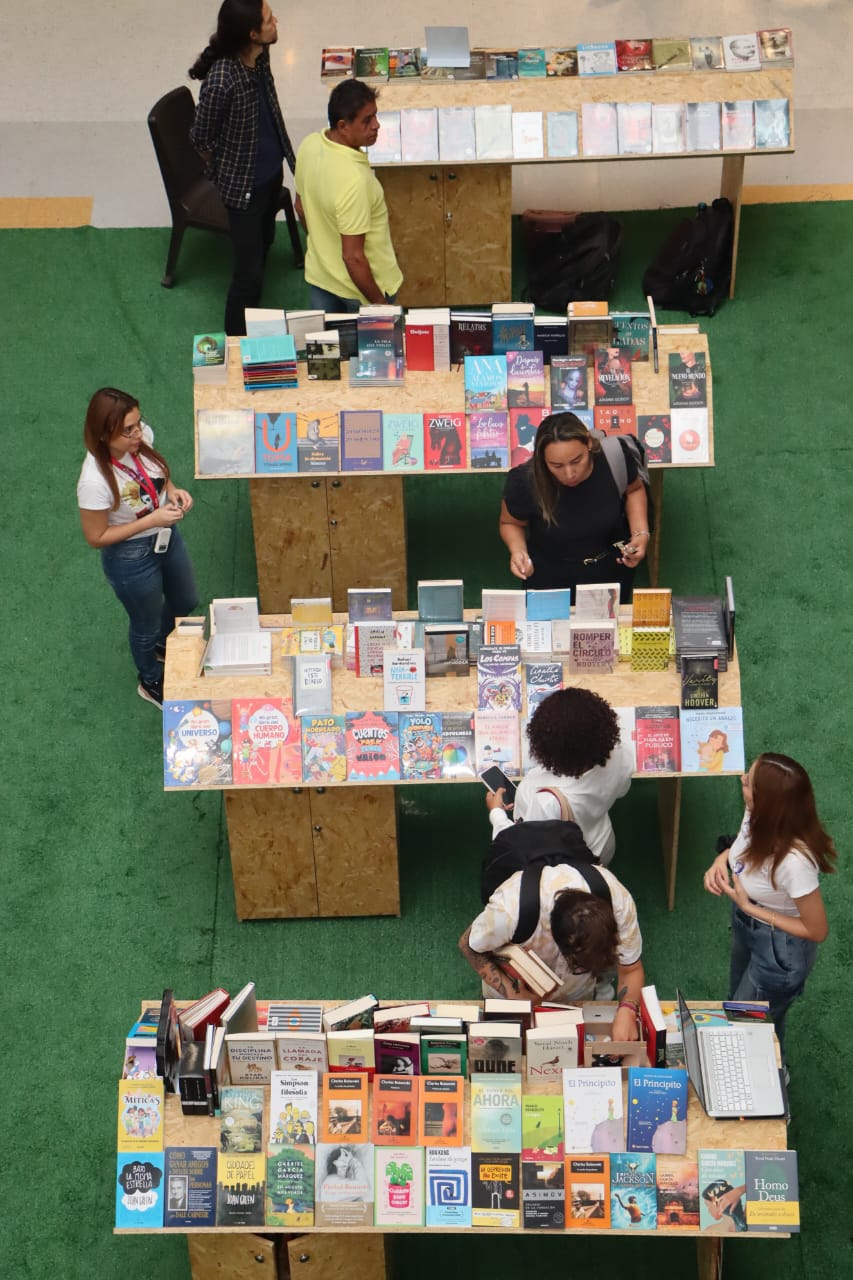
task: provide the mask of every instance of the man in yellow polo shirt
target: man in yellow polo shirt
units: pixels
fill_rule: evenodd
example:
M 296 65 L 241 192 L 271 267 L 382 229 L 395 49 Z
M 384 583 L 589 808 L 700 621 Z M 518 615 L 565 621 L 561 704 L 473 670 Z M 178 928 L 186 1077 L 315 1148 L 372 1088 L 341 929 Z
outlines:
M 365 148 L 375 144 L 379 129 L 375 90 L 359 80 L 344 80 L 333 89 L 328 106 L 329 129 L 308 135 L 298 149 L 295 174 L 297 212 L 309 235 L 304 269 L 312 308 L 335 312 L 356 311 L 362 303 L 381 304 L 395 297 L 403 278 L 394 253 L 383 189 L 370 167 Z

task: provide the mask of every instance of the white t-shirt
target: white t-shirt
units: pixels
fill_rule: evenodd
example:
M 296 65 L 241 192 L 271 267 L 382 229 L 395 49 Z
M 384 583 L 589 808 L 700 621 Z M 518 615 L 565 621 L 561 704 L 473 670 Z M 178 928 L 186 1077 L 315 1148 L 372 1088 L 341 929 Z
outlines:
M 114 467 L 114 474 L 118 485 L 120 500 L 118 508 L 112 511 L 113 495 L 93 455 L 87 452 L 82 466 L 77 488 L 78 507 L 85 510 L 107 511 L 107 526 L 129 524 L 149 514 L 155 509 L 148 494 L 138 480 L 119 467 Z M 164 474 L 162 468 L 151 460 L 143 459 L 141 464 L 153 482 L 159 496 L 164 487 Z M 130 452 L 115 460 L 137 475 L 140 467 L 137 458 Z M 152 429 L 145 423 L 142 432 L 144 442 L 152 446 L 154 437 Z M 128 540 L 151 535 L 153 531 L 149 529 L 133 535 Z
M 577 869 L 564 864 L 543 868 L 540 880 L 540 916 L 533 937 L 524 943 L 561 977 L 561 986 L 552 999 L 568 1002 L 593 998 L 597 992 L 594 974 L 571 974 L 567 961 L 555 943 L 550 928 L 550 916 L 557 894 L 564 889 L 589 891 L 587 883 Z M 471 927 L 468 943 L 473 950 L 480 953 L 491 951 L 510 942 L 519 922 L 521 871 L 515 873 L 497 888 Z M 617 956 L 620 964 L 627 966 L 640 959 L 642 952 L 642 940 L 633 898 L 612 872 L 602 869 L 601 873 L 609 885 L 618 933 Z
M 819 887 L 819 872 L 813 861 L 797 849 L 790 850 L 781 861 L 776 870 L 775 880 L 776 888 L 771 884 L 769 863 L 743 871 L 742 856 L 749 843 L 749 813 L 747 809 L 736 838 L 729 852 L 729 865 L 733 873 L 739 873 L 740 880 L 749 898 L 755 903 L 778 914 L 795 917 L 799 915 L 795 900 L 811 893 Z
M 491 811 L 490 818 L 495 833 L 509 825 L 515 819 L 535 820 L 560 819 L 559 801 L 552 794 L 536 794 L 543 788 L 555 789 L 563 794 L 590 850 L 606 865 L 611 861 L 616 846 L 609 811 L 615 800 L 627 793 L 630 787 L 634 765 L 632 744 L 619 741 L 614 748 L 604 766 L 596 766 L 578 778 L 563 777 L 552 774 L 540 765 L 534 764 L 519 784 L 511 817 L 499 808 Z

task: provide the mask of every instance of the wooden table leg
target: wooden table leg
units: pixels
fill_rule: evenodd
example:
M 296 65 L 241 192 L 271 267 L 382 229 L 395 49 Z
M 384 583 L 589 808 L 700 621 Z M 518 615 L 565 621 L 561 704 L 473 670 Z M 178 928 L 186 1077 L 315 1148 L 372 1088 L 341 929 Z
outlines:
M 731 280 L 730 285 L 729 297 L 734 297 L 739 240 L 739 236 L 745 155 L 741 154 L 732 154 L 723 157 L 720 195 L 729 199 L 733 207 L 734 218 Z
M 696 1242 L 697 1258 L 697 1272 L 698 1280 L 720 1280 L 722 1274 L 723 1252 L 723 1239 L 719 1237 L 708 1236 L 699 1238 Z
M 661 532 L 663 517 L 663 490 L 665 473 L 663 469 L 658 468 L 649 470 L 651 494 L 655 512 L 655 527 L 650 540 L 647 556 L 649 571 L 649 579 L 651 587 L 657 587 L 659 579 Z
M 319 914 L 309 789 L 250 789 L 225 792 L 225 803 L 237 915 L 239 920 L 294 917 L 315 917 Z
M 312 828 L 316 874 L 318 915 L 323 918 L 357 916 L 400 915 L 397 827 L 397 787 L 373 784 L 363 787 L 318 788 L 311 791 Z
M 658 803 L 665 877 L 667 904 L 669 910 L 674 909 L 677 871 L 682 781 L 680 777 L 661 777 L 658 781 Z

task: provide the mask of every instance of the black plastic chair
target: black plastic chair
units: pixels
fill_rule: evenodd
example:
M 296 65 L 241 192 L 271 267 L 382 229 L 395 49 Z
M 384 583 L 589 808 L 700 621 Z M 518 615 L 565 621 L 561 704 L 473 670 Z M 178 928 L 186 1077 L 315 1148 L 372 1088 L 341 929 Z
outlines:
M 191 144 L 189 134 L 195 115 L 195 102 L 189 89 L 184 86 L 172 90 L 159 99 L 148 114 L 148 124 L 170 208 L 173 224 L 165 271 L 160 285 L 171 289 L 185 229 L 189 227 L 228 234 L 229 229 L 227 213 L 216 186 L 204 176 L 204 163 Z M 304 266 L 304 255 L 291 195 L 289 188 L 282 186 L 279 206 L 284 212 L 296 269 Z

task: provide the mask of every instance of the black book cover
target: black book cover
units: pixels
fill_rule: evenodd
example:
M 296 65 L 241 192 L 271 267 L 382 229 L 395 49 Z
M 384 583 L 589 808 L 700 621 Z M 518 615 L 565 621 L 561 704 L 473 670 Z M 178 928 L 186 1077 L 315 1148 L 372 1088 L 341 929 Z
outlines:
M 172 989 L 165 989 L 162 997 L 158 1027 L 155 1053 L 157 1070 L 164 1080 L 166 1092 L 178 1093 L 178 1074 L 180 1062 L 180 1041 L 176 1007 Z
M 719 664 L 716 654 L 686 655 L 681 658 L 681 707 L 685 709 L 714 709 L 718 707 L 718 676 Z

